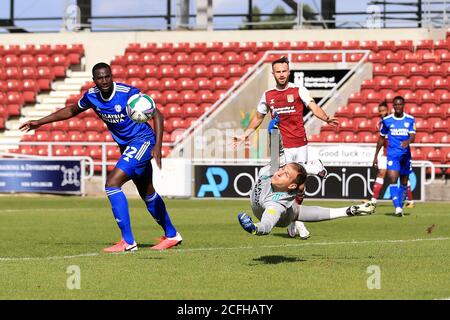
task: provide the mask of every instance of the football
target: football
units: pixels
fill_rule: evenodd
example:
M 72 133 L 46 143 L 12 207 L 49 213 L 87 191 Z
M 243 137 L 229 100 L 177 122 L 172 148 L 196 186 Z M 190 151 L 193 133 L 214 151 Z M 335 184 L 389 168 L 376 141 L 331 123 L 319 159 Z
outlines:
M 134 121 L 140 123 L 144 123 L 151 119 L 154 115 L 156 107 L 154 100 L 149 96 L 145 94 L 139 93 L 141 94 L 136 94 L 130 97 L 127 102 L 126 110 L 129 117 Z

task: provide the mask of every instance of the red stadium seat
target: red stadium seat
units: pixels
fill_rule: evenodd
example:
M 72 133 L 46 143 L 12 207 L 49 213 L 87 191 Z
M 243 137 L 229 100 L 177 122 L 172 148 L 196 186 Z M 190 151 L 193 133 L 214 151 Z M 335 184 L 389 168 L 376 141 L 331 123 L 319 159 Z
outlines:
M 200 52 L 192 52 L 189 57 L 190 60 L 192 64 L 206 64 L 206 56 L 204 53 Z
M 198 102 L 198 98 L 195 92 L 191 90 L 184 90 L 186 91 L 181 91 L 180 96 L 181 94 L 184 103 L 196 103 Z
M 230 77 L 241 77 L 243 74 L 244 76 L 245 71 L 240 65 L 236 64 L 230 64 L 232 65 L 228 65 L 227 69 Z M 223 75 L 226 77 L 229 75 Z M 214 76 L 214 72 L 213 70 L 213 74 Z M 219 74 L 218 76 L 220 76 Z
M 82 142 L 86 140 L 86 138 L 84 132 L 76 131 L 68 131 L 67 136 L 68 134 L 68 140 L 74 142 Z
M 191 47 L 189 42 L 179 42 L 174 44 L 173 47 L 176 52 L 184 52 L 182 53 L 190 52 L 191 48 Z
M 182 107 L 186 115 L 186 117 L 199 117 L 203 113 L 199 106 L 195 105 L 197 104 L 188 103 L 187 104 L 183 104 L 183 106 Z
M 204 53 L 208 50 L 207 45 L 207 43 L 203 42 L 197 42 L 192 45 L 191 46 L 191 51 L 193 52 L 197 52 Z
M 422 104 L 422 107 L 425 111 L 427 117 L 444 117 L 445 115 L 440 106 L 437 105 L 433 103 L 425 103 L 427 104 Z M 412 115 L 416 116 L 415 114 Z
M 244 61 L 242 61 L 240 56 L 235 52 L 231 51 L 227 51 L 229 52 L 224 52 L 223 57 L 225 63 L 232 64 L 240 64 Z
M 222 77 L 217 77 L 212 79 L 211 80 L 212 84 L 215 90 L 216 89 L 223 89 L 228 90 L 231 86 L 230 82 L 226 79 Z
M 175 79 L 173 78 L 162 78 L 160 82 L 161 82 L 161 86 L 162 86 L 161 90 L 178 90 L 178 85 Z
M 215 64 L 210 66 L 211 73 L 212 77 L 227 77 L 229 76 L 229 72 L 223 65 Z
M 177 91 L 173 90 L 167 90 L 169 91 L 164 91 L 163 95 L 164 94 L 165 95 L 167 103 L 183 104 L 183 99 L 182 97 Z
M 156 61 L 160 62 L 158 63 L 161 64 L 175 64 L 176 61 L 175 60 L 173 56 L 168 52 L 161 52 L 156 55 Z
M 129 78 L 139 78 L 143 79 L 145 77 L 145 73 L 143 69 L 140 66 L 136 65 L 129 65 L 127 66 L 126 77 Z
M 150 90 L 162 90 L 162 85 L 159 79 L 157 78 L 151 77 L 149 78 L 145 78 L 145 79 L 147 90 L 145 91 Z
M 175 76 L 178 77 L 187 77 L 191 78 L 195 76 L 195 73 L 192 67 L 188 65 L 177 65 L 175 69 Z
M 161 77 L 161 72 L 158 66 L 149 64 L 148 65 L 144 65 L 142 68 L 144 72 L 144 77 L 147 78 L 157 78 Z
M 111 65 L 111 72 L 113 76 L 114 77 L 118 78 L 122 78 L 126 76 L 125 68 L 123 66 L 117 65 Z
M 201 101 L 205 103 L 213 103 L 217 100 L 216 99 L 214 95 L 211 91 L 207 90 L 199 90 L 197 93 L 200 100 Z
M 213 88 L 213 84 L 211 80 L 205 77 L 199 77 L 201 78 L 197 78 L 193 81 L 195 81 L 197 85 L 199 90 L 209 90 Z
M 206 59 L 205 63 L 210 64 L 221 64 L 225 63 L 225 61 L 221 53 L 219 52 L 213 51 L 206 53 Z
M 273 50 L 273 47 L 274 45 L 272 41 L 264 41 L 260 42 L 257 42 L 256 45 L 256 50 L 259 51 L 264 51 Z
M 124 57 L 125 61 L 126 64 L 131 66 L 132 65 L 140 65 L 144 62 L 139 54 L 140 53 L 134 52 L 128 52 L 130 53 L 126 53 Z
M 241 42 L 240 45 L 240 50 L 243 51 L 250 51 L 255 52 L 257 51 L 256 42 Z
M 159 71 L 158 71 L 161 77 L 175 77 L 175 69 L 173 66 L 165 64 L 159 66 Z
M 192 78 L 187 78 L 187 77 L 185 78 L 181 78 L 177 80 L 177 87 L 181 90 L 196 90 L 198 89 L 198 85 L 197 84 Z
M 147 65 L 156 65 L 158 62 L 157 56 L 154 53 L 150 52 L 142 52 L 140 55 L 140 59 L 142 64 Z
M 352 113 L 352 109 L 348 108 L 350 107 L 346 105 L 347 106 L 339 106 L 336 112 L 336 117 L 349 117 Z
M 165 105 L 167 100 L 165 96 L 165 95 L 162 94 L 161 91 L 157 90 L 149 90 L 145 93 L 148 95 L 155 101 L 157 105 Z
M 70 146 L 69 149 L 69 153 L 74 156 L 89 156 L 88 150 L 86 147 L 82 146 L 81 146 L 75 145 L 77 146 Z
M 448 132 L 449 126 L 447 120 L 443 120 L 439 118 L 436 120 L 431 121 L 430 125 L 433 132 Z M 429 120 L 430 121 L 432 118 L 429 119 Z
M 175 61 L 175 64 L 190 64 L 192 61 L 190 56 L 185 52 L 177 52 L 175 53 L 174 53 L 173 57 Z

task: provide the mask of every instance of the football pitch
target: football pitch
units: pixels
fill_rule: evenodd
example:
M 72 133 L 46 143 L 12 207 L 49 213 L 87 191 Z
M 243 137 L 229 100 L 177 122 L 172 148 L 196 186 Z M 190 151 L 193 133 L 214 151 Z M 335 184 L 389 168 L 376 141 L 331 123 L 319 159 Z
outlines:
M 391 203 L 380 204 L 375 215 L 346 218 L 326 222 L 306 223 L 312 235 L 308 240 L 292 239 L 288 237 L 285 229 L 275 229 L 271 235 L 259 237 L 245 233 L 238 224 L 236 216 L 241 211 L 251 212 L 248 200 L 166 200 L 171 218 L 185 240 L 180 246 L 161 252 L 148 249 L 162 233 L 160 228 L 153 220 L 140 200 L 129 199 L 132 226 L 140 251 L 126 254 L 105 254 L 102 249 L 119 240 L 120 235 L 106 198 L 1 196 L 0 216 L 0 299 L 186 299 L 255 300 L 352 299 L 450 299 L 450 203 L 417 203 L 415 208 L 406 210 L 407 215 L 403 218 L 393 216 Z M 351 202 L 321 202 L 305 200 L 305 204 L 335 207 L 348 206 Z

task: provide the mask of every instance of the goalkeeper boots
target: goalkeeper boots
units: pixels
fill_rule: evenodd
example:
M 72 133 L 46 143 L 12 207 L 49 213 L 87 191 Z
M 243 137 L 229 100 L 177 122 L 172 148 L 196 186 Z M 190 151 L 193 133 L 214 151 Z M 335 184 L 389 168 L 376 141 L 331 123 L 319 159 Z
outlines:
M 347 210 L 347 215 L 353 216 L 358 215 L 369 215 L 375 213 L 375 206 L 374 204 L 370 202 L 365 202 L 367 203 L 362 203 L 364 204 L 350 206 Z
M 253 222 L 252 218 L 244 212 L 243 212 L 238 215 L 238 220 L 242 228 L 246 231 L 252 234 L 256 234 L 256 226 Z

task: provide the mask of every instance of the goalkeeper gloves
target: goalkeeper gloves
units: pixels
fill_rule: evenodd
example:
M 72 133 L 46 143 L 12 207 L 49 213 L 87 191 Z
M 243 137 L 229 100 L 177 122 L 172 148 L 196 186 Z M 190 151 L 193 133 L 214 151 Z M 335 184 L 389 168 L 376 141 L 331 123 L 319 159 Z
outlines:
M 274 117 L 270 122 L 268 127 L 268 131 L 270 135 L 271 134 L 271 130 L 276 129 L 278 129 L 279 121 L 279 117 L 277 112 L 274 113 Z

